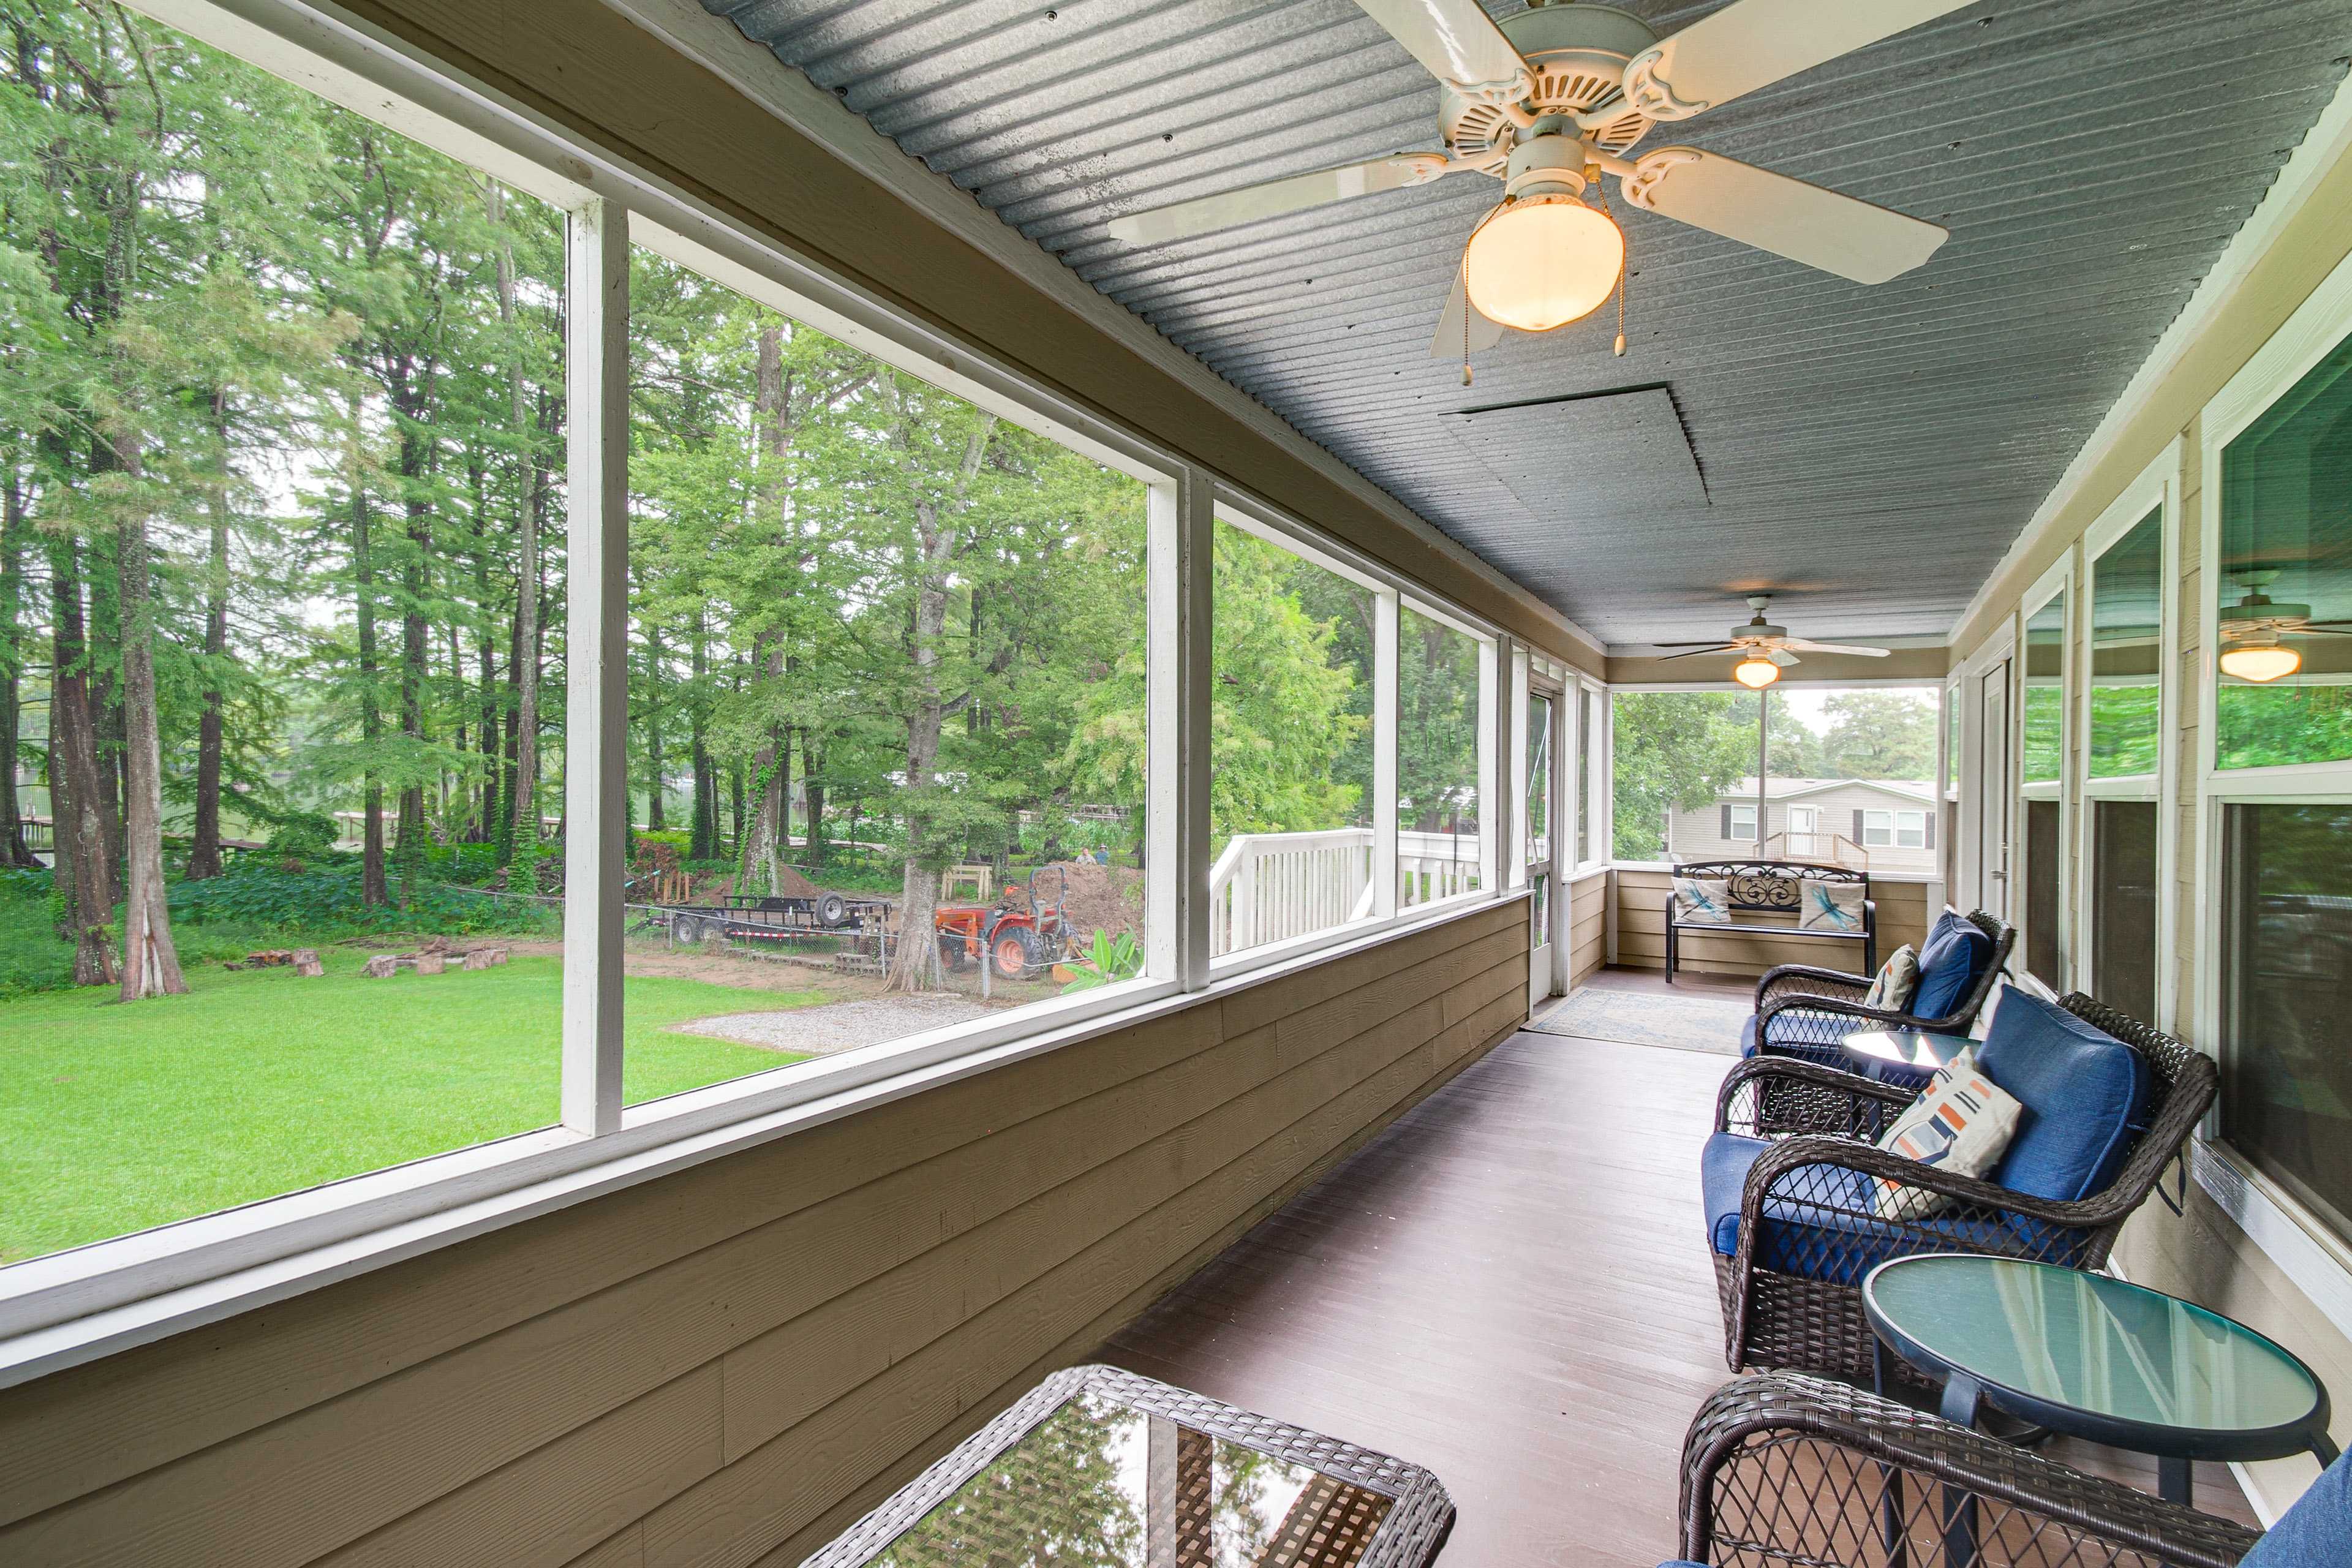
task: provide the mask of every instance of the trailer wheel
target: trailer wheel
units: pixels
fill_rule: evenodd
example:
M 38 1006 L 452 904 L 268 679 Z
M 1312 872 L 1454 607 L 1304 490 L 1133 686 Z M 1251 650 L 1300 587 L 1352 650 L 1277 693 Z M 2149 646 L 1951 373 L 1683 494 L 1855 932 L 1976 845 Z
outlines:
M 847 912 L 846 901 L 839 892 L 824 892 L 818 900 L 816 912 L 820 923 L 828 928 L 836 927 L 845 922 Z
M 697 944 L 702 940 L 700 922 L 690 917 L 674 916 L 670 923 L 670 934 L 674 942 L 685 944 Z
M 951 931 L 938 933 L 937 942 L 943 969 L 949 972 L 959 972 L 971 966 L 963 936 Z
M 999 975 L 1011 979 L 1023 978 L 1039 964 L 1041 950 L 1035 932 L 1027 927 L 1015 927 L 998 933 L 992 945 L 992 954 Z

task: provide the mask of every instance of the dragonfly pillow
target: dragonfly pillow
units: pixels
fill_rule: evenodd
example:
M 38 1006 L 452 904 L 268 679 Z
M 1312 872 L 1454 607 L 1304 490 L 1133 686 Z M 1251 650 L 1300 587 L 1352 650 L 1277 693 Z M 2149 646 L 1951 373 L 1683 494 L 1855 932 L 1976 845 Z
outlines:
M 1729 923 L 1731 915 L 1727 880 L 1721 879 L 1696 879 L 1677 877 L 1673 879 L 1673 910 L 1676 923 L 1687 925 Z
M 1864 923 L 1864 888 L 1862 884 L 1808 878 L 1800 878 L 1799 928 L 1802 930 L 1862 933 Z
M 1935 1075 L 1928 1086 L 1877 1142 L 1880 1148 L 1966 1176 L 1982 1177 L 1994 1169 L 2009 1148 L 2021 1117 L 2022 1106 L 1979 1068 L 1972 1047 L 1962 1051 Z M 1874 1180 L 1874 1208 L 1879 1219 L 1914 1221 L 1947 1206 L 1942 1196 L 1879 1177 Z

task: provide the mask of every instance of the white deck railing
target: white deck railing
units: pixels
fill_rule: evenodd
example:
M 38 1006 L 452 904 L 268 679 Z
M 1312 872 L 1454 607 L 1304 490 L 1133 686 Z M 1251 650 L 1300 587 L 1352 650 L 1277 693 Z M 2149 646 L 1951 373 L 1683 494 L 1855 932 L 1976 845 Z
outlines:
M 1212 955 L 1223 955 L 1325 930 L 1371 913 L 1371 828 L 1344 828 L 1312 832 L 1238 835 L 1230 841 L 1213 867 L 1210 881 Z M 1475 889 L 1479 853 L 1475 836 L 1402 831 L 1399 836 L 1398 906 L 1402 909 Z

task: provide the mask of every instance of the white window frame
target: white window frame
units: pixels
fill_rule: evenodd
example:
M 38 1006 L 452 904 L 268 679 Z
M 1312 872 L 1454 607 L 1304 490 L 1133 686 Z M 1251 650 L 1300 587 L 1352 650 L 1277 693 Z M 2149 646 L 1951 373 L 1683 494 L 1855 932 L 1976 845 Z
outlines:
M 2193 662 L 2196 748 L 2191 995 L 2181 1003 L 2200 1048 L 2219 1057 L 2221 932 L 2221 813 L 2234 804 L 2340 804 L 2352 798 L 2352 760 L 2227 770 L 2217 769 L 2222 460 L 2224 449 L 2348 335 L 2352 335 L 2352 257 L 2341 261 L 2202 410 L 2199 420 L 2200 489 L 2198 512 L 2198 640 Z M 2219 1102 L 2198 1136 L 2193 1169 L 2200 1184 L 2340 1331 L 2352 1334 L 2352 1243 L 2221 1140 Z
M 2098 982 L 2094 958 L 2095 803 L 2101 801 L 2154 802 L 2158 805 L 2157 864 L 2157 1027 L 2174 1031 L 2179 966 L 2170 950 L 2177 907 L 2179 685 L 2179 616 L 2181 469 L 2185 443 L 2176 437 L 2096 518 L 2084 534 L 2080 611 L 2083 680 L 2074 716 L 2081 742 L 2070 773 L 2079 806 L 2074 815 L 2074 858 L 2078 868 L 2073 984 L 2096 995 Z M 2095 636 L 2097 563 L 2152 513 L 2157 515 L 2161 541 L 2158 642 L 2158 757 L 2155 773 L 2092 777 L 2092 700 L 2096 679 Z
M 1563 703 L 1570 725 L 1565 741 L 1572 746 L 1583 738 L 1585 700 L 1590 698 L 1592 733 L 1583 764 L 1589 772 L 1590 832 L 1584 835 L 1583 813 L 1578 810 L 1577 753 L 1568 752 L 1566 820 L 1574 833 L 1582 835 L 1583 855 L 1577 855 L 1578 837 L 1567 839 L 1568 853 L 1578 877 L 1606 867 L 1613 862 L 1613 808 L 1612 696 L 1614 689 L 1601 680 L 1580 673 L 1565 692 L 1572 700 Z
M 574 845 L 575 857 L 605 870 L 623 854 L 626 661 L 593 656 L 625 637 L 627 247 L 635 242 L 1147 485 L 1149 748 L 1167 763 L 1149 773 L 1146 973 L 1139 980 L 1028 1006 L 1009 1019 L 954 1026 L 625 1107 L 621 1102 L 620 901 L 589 890 L 568 914 L 559 1124 L 26 1261 L 0 1270 L 0 1387 L 79 1363 L 898 1098 L 1160 1016 L 1211 989 L 1277 981 L 1327 949 L 1374 945 L 1420 922 L 1510 897 L 1497 883 L 1510 800 L 1499 773 L 1511 732 L 1501 660 L 1510 649 L 1496 628 L 1171 451 L 1097 414 L 951 332 L 906 316 L 823 265 L 363 23 L 293 0 L 134 0 L 137 9 L 567 212 L 567 365 L 573 424 L 567 441 L 572 656 L 566 694 L 570 819 L 604 825 Z M 1389 899 L 1374 918 L 1212 973 L 1207 947 L 1211 518 L 1221 501 L 1284 533 L 1285 547 L 1384 583 L 1386 689 L 1380 702 Z M 1399 914 L 1394 909 L 1394 606 L 1408 591 L 1414 606 L 1479 641 L 1482 889 Z
M 2010 721 L 2018 808 L 2012 829 L 2009 918 L 2021 934 L 2015 963 L 2025 968 L 2024 948 L 2032 939 L 2025 890 L 2033 874 L 2026 803 L 2040 801 L 2058 802 L 2056 892 L 2053 907 L 2058 926 L 2053 945 L 2062 973 L 2038 977 L 2054 988 L 2065 989 L 2074 957 L 2072 845 L 2074 816 L 2070 787 L 2077 740 L 2075 719 L 2075 660 L 2081 597 L 2077 580 L 2078 545 L 2071 543 L 2063 557 L 2036 581 L 2021 605 L 2015 626 L 2014 693 Z M 2027 671 L 2031 658 L 2030 622 L 2062 593 L 2064 605 L 2060 644 L 2058 777 L 2029 782 L 2025 777 L 2026 696 L 2035 683 Z
M 1760 842 L 1758 817 L 1758 803 L 1752 800 L 1734 800 L 1727 803 L 1728 810 L 1727 832 L 1725 836 L 1727 843 Z M 1747 824 L 1747 831 L 1740 830 L 1744 813 Z

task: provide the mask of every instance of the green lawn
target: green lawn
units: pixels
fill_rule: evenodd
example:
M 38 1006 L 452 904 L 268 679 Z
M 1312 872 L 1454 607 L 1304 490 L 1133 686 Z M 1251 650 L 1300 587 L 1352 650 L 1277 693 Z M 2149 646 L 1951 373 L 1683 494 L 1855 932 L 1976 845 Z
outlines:
M 0 999 L 0 1262 L 17 1260 L 551 1124 L 558 1113 L 561 961 L 524 957 L 490 971 L 368 980 L 357 973 L 366 953 L 327 949 L 327 975 L 305 980 L 286 968 L 229 973 L 209 966 L 190 970 L 191 994 L 122 1005 L 105 988 Z M 802 1058 L 666 1030 L 695 1016 L 812 1005 L 819 994 L 756 992 L 658 975 L 627 979 L 625 1099 L 632 1103 L 783 1065 Z

